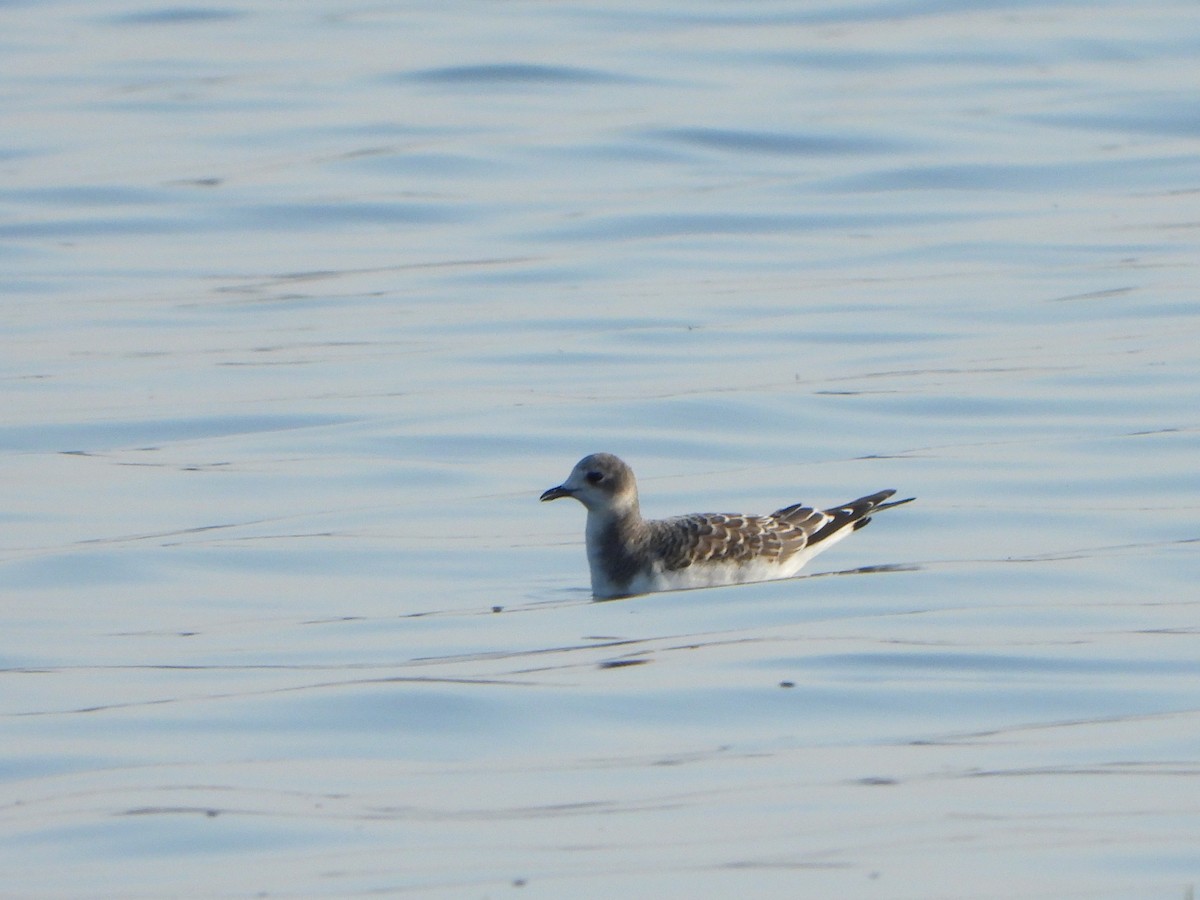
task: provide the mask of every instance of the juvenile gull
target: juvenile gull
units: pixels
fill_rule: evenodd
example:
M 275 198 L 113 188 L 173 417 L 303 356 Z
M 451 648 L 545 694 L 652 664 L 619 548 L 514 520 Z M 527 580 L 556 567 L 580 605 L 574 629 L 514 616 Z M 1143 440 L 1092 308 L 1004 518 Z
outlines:
M 658 520 L 644 520 L 640 513 L 636 481 L 632 469 L 616 455 L 598 452 L 579 461 L 565 482 L 542 493 L 542 502 L 571 496 L 587 507 L 586 542 L 593 596 L 604 599 L 658 591 L 707 587 L 786 578 L 795 575 L 810 559 L 868 523 L 872 513 L 910 502 L 913 498 L 885 503 L 896 491 L 884 490 L 823 511 L 798 503 L 766 515 L 722 514 L 693 514 Z

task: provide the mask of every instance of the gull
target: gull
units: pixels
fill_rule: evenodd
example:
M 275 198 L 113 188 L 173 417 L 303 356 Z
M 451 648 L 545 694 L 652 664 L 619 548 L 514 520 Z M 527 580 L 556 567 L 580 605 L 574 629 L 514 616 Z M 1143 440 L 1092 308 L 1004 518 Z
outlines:
M 641 517 L 635 474 L 623 460 L 609 453 L 596 453 L 580 459 L 565 482 L 542 493 L 541 502 L 572 496 L 587 508 L 586 543 L 593 596 L 601 600 L 653 592 L 709 587 L 788 578 L 796 574 L 811 558 L 867 524 L 873 513 L 910 502 L 913 498 L 885 503 L 896 491 L 887 489 L 823 511 L 798 502 L 767 515 L 727 514 L 692 514 L 650 521 Z

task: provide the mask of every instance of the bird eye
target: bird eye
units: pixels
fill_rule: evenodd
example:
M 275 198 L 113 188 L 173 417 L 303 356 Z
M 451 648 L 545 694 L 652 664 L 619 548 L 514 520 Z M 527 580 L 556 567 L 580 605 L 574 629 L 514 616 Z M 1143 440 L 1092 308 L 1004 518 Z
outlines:
M 602 473 L 595 471 L 589 471 L 586 476 L 587 481 L 592 484 L 598 484 L 602 481 L 604 477 Z

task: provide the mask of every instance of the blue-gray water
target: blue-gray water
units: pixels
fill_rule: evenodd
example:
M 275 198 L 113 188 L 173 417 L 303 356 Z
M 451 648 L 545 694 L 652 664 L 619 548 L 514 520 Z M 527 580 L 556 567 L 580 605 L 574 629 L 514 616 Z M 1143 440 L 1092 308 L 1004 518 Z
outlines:
M 324 896 L 563 897 L 1184 898 L 1200 880 L 1200 110 L 1192 76 L 1200 50 L 1200 17 L 1193 2 L 1009 2 L 269 3 L 173 6 L 51 1 L 0 4 L 0 284 L 1 502 L 0 897 Z M 639 471 L 646 513 L 771 509 L 798 500 L 829 505 L 888 486 L 919 497 L 817 560 L 801 580 L 590 603 L 579 507 L 535 502 L 586 451 L 620 452 Z

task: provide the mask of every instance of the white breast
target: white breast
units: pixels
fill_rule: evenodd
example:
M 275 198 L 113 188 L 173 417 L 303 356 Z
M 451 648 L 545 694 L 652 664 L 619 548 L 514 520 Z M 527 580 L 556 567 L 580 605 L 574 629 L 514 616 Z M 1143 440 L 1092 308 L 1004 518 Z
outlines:
M 775 580 L 794 576 L 814 557 L 843 538 L 852 529 L 846 529 L 843 533 L 834 535 L 814 547 L 806 548 L 781 562 L 763 559 L 742 563 L 720 562 L 700 562 L 680 569 L 665 571 L 658 563 L 650 569 L 635 576 L 627 587 L 620 589 L 605 579 L 598 566 L 592 565 L 593 594 L 598 597 L 609 597 L 665 591 L 694 589 Z

